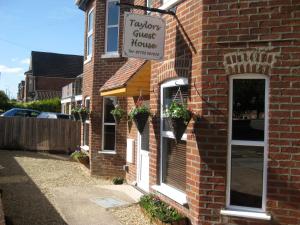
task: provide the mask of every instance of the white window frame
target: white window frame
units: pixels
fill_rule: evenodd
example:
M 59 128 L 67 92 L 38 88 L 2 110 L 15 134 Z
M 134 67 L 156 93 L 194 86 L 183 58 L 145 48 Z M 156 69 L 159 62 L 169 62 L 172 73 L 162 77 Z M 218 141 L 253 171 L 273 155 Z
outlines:
M 91 52 L 89 52 L 89 40 L 90 36 L 92 38 L 92 42 L 93 42 L 93 38 L 94 24 L 95 18 L 94 20 L 95 16 L 94 9 L 93 7 L 88 13 L 87 18 L 87 29 L 86 46 L 86 61 L 90 61 L 92 57 L 93 53 L 93 45 L 92 48 Z M 91 29 L 92 30 L 89 30 L 90 24 L 91 23 L 90 18 L 90 14 L 93 13 L 93 18 L 92 25 L 93 25 Z
M 90 150 L 89 149 L 89 145 L 86 145 L 85 142 L 85 124 L 89 124 L 89 130 L 90 128 L 90 119 L 88 116 L 88 119 L 84 122 L 83 127 L 83 146 L 81 146 L 82 149 L 86 151 Z M 90 101 L 90 97 L 86 97 L 84 101 L 85 105 L 84 104 L 85 108 L 87 104 L 87 101 Z M 90 111 L 90 106 L 88 110 Z
M 105 55 L 102 56 L 102 58 L 109 58 L 110 56 L 115 57 L 119 57 L 119 39 L 120 27 L 119 29 L 120 23 L 120 6 L 119 9 L 119 13 L 118 24 L 116 25 L 108 25 L 108 8 L 109 2 L 113 2 L 117 1 L 120 2 L 120 0 L 107 0 L 106 3 L 106 15 L 105 32 Z M 118 35 L 117 41 L 118 39 L 117 46 L 117 51 L 112 51 L 110 52 L 107 50 L 108 44 L 107 45 L 108 40 L 107 35 L 108 37 L 108 29 L 113 27 L 117 27 L 118 29 Z
M 102 114 L 102 136 L 101 134 L 102 138 L 102 150 L 99 152 L 110 154 L 115 154 L 116 152 L 116 137 L 117 139 L 116 130 L 116 125 L 115 121 L 114 123 L 106 123 L 104 122 L 105 112 L 105 99 L 110 98 L 114 98 L 115 103 L 116 105 L 116 100 L 117 100 L 115 96 L 105 96 L 107 97 L 103 97 L 103 101 Z M 115 149 L 113 150 L 104 149 L 104 129 L 105 125 L 114 125 L 115 127 Z
M 153 4 L 153 0 L 147 0 L 146 1 L 146 7 L 151 8 L 152 8 L 152 4 L 150 4 L 150 1 L 152 1 Z M 147 11 L 146 14 L 149 14 L 147 15 L 151 14 L 151 11 Z
M 164 95 L 163 94 L 164 88 L 173 87 L 181 85 L 188 85 L 188 79 L 186 78 L 177 78 L 179 79 L 174 79 L 166 82 L 161 85 L 161 92 L 160 96 L 161 106 L 160 131 L 161 135 L 160 136 L 160 185 L 156 185 L 151 187 L 155 190 L 156 190 L 172 199 L 182 205 L 186 204 L 187 200 L 186 193 L 181 190 L 179 190 L 164 183 L 163 182 L 163 138 L 168 138 L 175 139 L 174 135 L 172 131 L 163 131 L 163 118 L 165 117 L 163 111 L 163 104 L 164 98 L 163 100 Z M 187 139 L 187 133 L 183 134 L 181 141 L 182 140 L 186 141 Z
M 268 152 L 269 114 L 269 77 L 264 75 L 256 74 L 242 74 L 240 75 L 234 75 L 229 78 L 229 108 L 228 139 L 228 144 L 227 167 L 227 176 L 226 199 L 226 209 L 222 214 L 226 215 L 226 212 L 234 211 L 235 212 L 263 213 L 267 212 L 266 211 L 266 206 L 267 184 L 267 166 Z M 252 141 L 236 140 L 232 140 L 232 116 L 233 112 L 232 108 L 233 104 L 233 79 L 260 79 L 265 80 L 265 108 L 264 141 Z M 262 204 L 262 208 L 257 208 L 240 206 L 230 205 L 230 194 L 231 172 L 231 145 L 253 146 L 257 146 L 264 147 L 263 183 Z M 270 217 L 263 217 L 268 219 Z M 252 214 L 249 214 L 250 218 Z

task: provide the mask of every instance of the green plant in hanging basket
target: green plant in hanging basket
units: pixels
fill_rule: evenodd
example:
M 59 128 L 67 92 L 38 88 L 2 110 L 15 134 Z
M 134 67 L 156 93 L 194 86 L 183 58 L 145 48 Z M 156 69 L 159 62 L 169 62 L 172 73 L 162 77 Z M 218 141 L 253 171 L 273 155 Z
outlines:
M 89 115 L 89 111 L 86 107 L 83 107 L 79 108 L 78 112 L 80 116 L 81 121 L 84 122 L 86 121 Z
M 129 114 L 129 118 L 134 121 L 136 125 L 139 132 L 142 133 L 147 122 L 148 118 L 150 114 L 150 110 L 148 106 L 143 105 L 142 101 L 138 100 L 135 107 L 131 110 Z
M 112 109 L 110 113 L 113 115 L 116 122 L 119 123 L 122 118 L 123 118 L 126 113 L 125 110 L 124 110 L 118 105 L 117 104 L 113 110 Z
M 78 107 L 73 107 L 75 108 L 72 108 L 71 113 L 73 116 L 75 121 L 76 119 L 76 121 L 80 120 L 80 116 L 79 111 L 80 108 Z
M 181 140 L 182 135 L 183 135 L 190 120 L 192 116 L 192 115 L 191 111 L 187 108 L 186 104 L 177 102 L 178 101 L 173 100 L 170 105 L 165 111 L 165 115 L 167 116 L 174 135 L 177 141 Z

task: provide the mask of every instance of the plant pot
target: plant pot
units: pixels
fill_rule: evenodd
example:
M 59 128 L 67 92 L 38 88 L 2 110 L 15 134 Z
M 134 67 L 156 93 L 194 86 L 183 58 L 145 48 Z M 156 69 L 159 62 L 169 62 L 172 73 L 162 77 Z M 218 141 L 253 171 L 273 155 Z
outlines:
M 122 117 L 114 115 L 113 114 L 114 119 L 117 124 L 119 123 Z
M 80 116 L 78 112 L 72 113 L 73 116 L 75 121 L 79 121 L 80 120 Z
M 133 117 L 133 121 L 134 121 L 139 132 L 142 133 L 146 124 L 148 120 L 149 114 L 148 112 L 144 113 L 139 113 Z
M 80 113 L 79 116 L 80 114 L 80 118 L 83 123 L 87 120 L 88 114 L 89 113 Z
M 81 164 L 88 165 L 89 163 L 89 157 L 88 156 L 84 156 L 82 157 L 78 157 L 77 160 L 78 158 L 78 162 L 83 163 Z
M 176 140 L 176 142 L 180 141 L 183 135 L 184 134 L 188 124 L 188 121 L 186 124 L 185 121 L 181 118 L 168 118 L 169 123 Z

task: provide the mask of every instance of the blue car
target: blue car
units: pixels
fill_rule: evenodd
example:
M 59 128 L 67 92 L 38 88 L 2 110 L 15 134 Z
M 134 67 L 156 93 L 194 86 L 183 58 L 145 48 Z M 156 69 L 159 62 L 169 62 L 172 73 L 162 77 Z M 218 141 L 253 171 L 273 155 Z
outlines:
M 41 113 L 38 111 L 29 109 L 13 108 L 0 115 L 2 117 L 36 117 Z

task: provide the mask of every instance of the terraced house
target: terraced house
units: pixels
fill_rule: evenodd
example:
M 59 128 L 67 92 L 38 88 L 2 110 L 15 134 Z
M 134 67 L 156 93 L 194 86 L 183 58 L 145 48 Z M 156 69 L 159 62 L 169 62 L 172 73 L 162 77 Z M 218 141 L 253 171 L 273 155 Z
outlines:
M 242 224 L 265 225 L 276 224 L 285 225 L 300 224 L 300 78 L 299 74 L 300 56 L 300 1 L 296 0 L 154 0 L 134 0 L 121 2 L 173 11 L 175 15 L 132 9 L 116 5 L 117 0 L 77 0 L 76 4 L 85 12 L 86 27 L 85 36 L 85 60 L 83 78 L 83 100 L 90 109 L 90 117 L 83 126 L 85 137 L 83 141 L 84 149 L 88 150 L 90 155 L 90 171 L 92 175 L 109 176 L 125 176 L 128 183 L 132 183 L 147 192 L 153 192 L 188 217 L 192 225 Z M 148 60 L 123 57 L 124 11 L 158 17 L 165 21 L 164 56 L 161 60 Z M 181 101 L 187 102 L 194 115 L 181 139 L 177 141 L 166 120 L 165 110 L 175 98 L 179 89 Z M 136 102 L 142 100 L 144 105 L 149 105 L 152 116 L 141 133 L 137 131 L 135 125 L 125 120 L 116 123 L 110 112 L 117 104 L 129 112 Z

